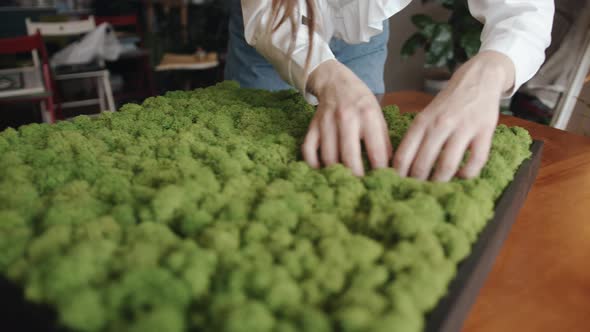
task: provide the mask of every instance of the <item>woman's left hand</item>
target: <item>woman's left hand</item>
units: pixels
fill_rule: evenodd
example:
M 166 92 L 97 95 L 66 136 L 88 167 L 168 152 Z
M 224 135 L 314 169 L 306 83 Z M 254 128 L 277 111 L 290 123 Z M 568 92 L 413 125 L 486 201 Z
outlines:
M 393 161 L 394 167 L 401 176 L 409 176 L 424 180 L 430 178 L 435 181 L 448 181 L 456 175 L 466 178 L 471 178 L 477 176 L 487 161 L 495 128 L 499 117 L 499 101 L 503 92 L 510 90 L 514 83 L 515 70 L 512 61 L 503 54 L 492 51 L 484 51 L 477 55 L 458 69 L 449 82 L 448 86 L 415 118 L 395 154 Z M 458 169 L 466 151 L 470 151 L 469 157 L 465 165 Z

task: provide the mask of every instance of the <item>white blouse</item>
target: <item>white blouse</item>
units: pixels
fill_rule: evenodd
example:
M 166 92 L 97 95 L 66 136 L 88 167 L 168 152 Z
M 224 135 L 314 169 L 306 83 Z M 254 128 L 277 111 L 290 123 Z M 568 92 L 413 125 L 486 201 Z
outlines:
M 271 63 L 284 80 L 304 93 L 308 75 L 321 63 L 335 58 L 329 47 L 329 42 L 332 37 L 340 38 L 350 44 L 366 42 L 383 31 L 383 21 L 402 10 L 412 0 L 316 0 L 316 30 L 313 40 L 312 55 L 306 71 L 305 64 L 310 44 L 306 25 L 300 24 L 294 43 L 291 38 L 291 24 L 283 24 L 273 33 L 268 29 L 272 15 L 271 4 L 272 0 L 241 0 L 243 15 L 246 41 L 251 45 Z M 516 68 L 515 84 L 510 94 L 514 92 L 537 72 L 545 58 L 545 49 L 550 45 L 554 8 L 554 2 L 550 0 L 469 0 L 469 9 L 473 16 L 484 23 L 481 50 L 493 50 L 504 54 L 512 60 Z M 305 0 L 299 0 L 301 11 L 297 17 L 306 16 Z M 315 101 L 312 95 L 306 94 L 307 101 Z M 287 57 L 291 49 L 291 56 Z

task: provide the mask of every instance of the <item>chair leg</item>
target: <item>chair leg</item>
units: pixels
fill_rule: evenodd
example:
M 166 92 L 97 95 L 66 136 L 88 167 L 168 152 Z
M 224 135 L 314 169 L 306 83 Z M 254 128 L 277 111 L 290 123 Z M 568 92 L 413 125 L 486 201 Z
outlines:
M 116 111 L 113 95 L 109 78 L 109 72 L 107 71 L 106 70 L 103 76 L 103 81 L 105 92 L 107 99 L 109 110 L 109 111 L 114 112 Z
M 150 97 L 155 96 L 156 92 L 153 75 L 152 68 L 151 68 L 149 56 L 145 56 L 147 57 L 144 57 L 144 71 L 147 83 L 148 93 Z
M 52 98 L 47 98 L 40 102 L 41 113 L 43 122 L 51 124 L 55 123 L 55 115 L 54 106 Z
M 96 80 L 97 89 L 98 95 L 99 105 L 100 109 L 99 112 L 102 112 L 106 110 L 105 95 L 105 91 L 103 86 L 103 82 L 101 81 L 101 77 L 97 77 Z
M 55 82 L 53 85 L 52 93 L 50 97 L 50 101 L 54 107 L 55 116 L 55 120 L 64 120 L 65 118 L 63 111 L 62 105 L 62 101 L 61 92 L 59 88 Z
M 55 106 L 55 118 L 57 119 L 64 120 L 65 118 L 63 114 L 63 110 L 61 106 L 61 103 L 53 101 L 52 102 Z
M 50 117 L 50 123 L 54 123 L 56 122 L 56 118 L 55 105 L 54 101 L 52 97 L 49 97 L 47 100 L 48 106 L 48 110 Z
M 39 104 L 41 111 L 42 121 L 45 123 L 51 123 L 51 120 L 47 110 L 46 103 L 45 99 L 43 102 L 42 100 Z

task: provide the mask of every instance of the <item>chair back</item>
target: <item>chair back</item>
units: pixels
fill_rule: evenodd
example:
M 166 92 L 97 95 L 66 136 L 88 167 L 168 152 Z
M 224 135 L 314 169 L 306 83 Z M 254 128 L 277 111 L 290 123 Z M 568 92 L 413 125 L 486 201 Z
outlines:
M 125 15 L 121 16 L 95 16 L 94 19 L 97 26 L 103 23 L 110 23 L 113 27 L 132 26 L 138 26 L 138 20 L 136 15 Z
M 41 54 L 42 60 L 43 58 L 46 63 L 47 59 L 47 52 L 43 41 L 40 33 L 38 32 L 30 36 L 23 36 L 19 37 L 9 38 L 0 39 L 0 54 L 5 54 L 3 55 L 12 54 L 25 53 L 30 52 L 37 51 Z
M 53 92 L 56 91 L 56 85 L 50 70 L 48 55 L 44 42 L 40 33 L 37 31 L 36 33 L 30 36 L 25 36 L 0 39 L 0 55 L 26 53 L 31 52 L 34 60 L 34 67 L 40 71 L 46 89 Z
M 93 16 L 91 16 L 86 19 L 82 20 L 62 22 L 32 22 L 28 17 L 26 20 L 27 31 L 29 35 L 35 34 L 38 30 L 42 36 L 71 36 L 84 34 L 94 30 L 97 27 Z
M 45 37 L 57 37 L 62 36 L 64 37 L 81 35 L 92 31 L 97 27 L 93 16 L 90 16 L 85 19 L 73 21 L 59 22 L 32 22 L 29 17 L 26 20 L 27 34 L 32 35 L 38 32 Z M 33 51 L 33 59 L 36 65 L 38 65 L 38 55 L 36 51 Z
M 139 43 L 140 47 L 143 47 L 144 39 L 143 31 L 141 26 L 136 15 L 123 15 L 119 16 L 94 16 L 95 23 L 98 26 L 104 23 L 109 23 L 115 28 L 120 28 L 124 27 L 129 28 L 133 28 L 135 33 L 139 39 Z

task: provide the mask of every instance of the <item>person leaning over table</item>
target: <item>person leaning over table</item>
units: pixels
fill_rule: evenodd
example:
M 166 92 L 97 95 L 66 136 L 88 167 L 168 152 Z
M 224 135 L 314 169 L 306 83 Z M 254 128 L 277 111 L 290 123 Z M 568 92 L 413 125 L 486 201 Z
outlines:
M 230 39 L 225 78 L 238 81 L 242 86 L 272 90 L 288 89 L 291 85 L 303 93 L 307 101 L 318 106 L 302 147 L 304 159 L 313 167 L 327 166 L 341 162 L 359 176 L 364 174 L 360 147 L 363 140 L 372 168 L 386 168 L 390 161 L 401 176 L 410 176 L 424 180 L 430 177 L 436 181 L 448 181 L 456 175 L 466 178 L 476 177 L 487 161 L 493 135 L 499 116 L 499 100 L 512 94 L 536 73 L 544 61 L 544 51 L 550 45 L 554 6 L 551 0 L 469 0 L 469 8 L 473 16 L 484 23 L 481 51 L 456 71 L 447 86 L 414 120 L 394 155 L 383 115 L 375 95 L 384 92 L 383 70 L 387 53 L 388 19 L 409 4 L 409 0 L 241 0 L 232 0 L 230 22 Z M 469 159 L 463 167 L 459 167 L 465 151 L 470 151 Z

